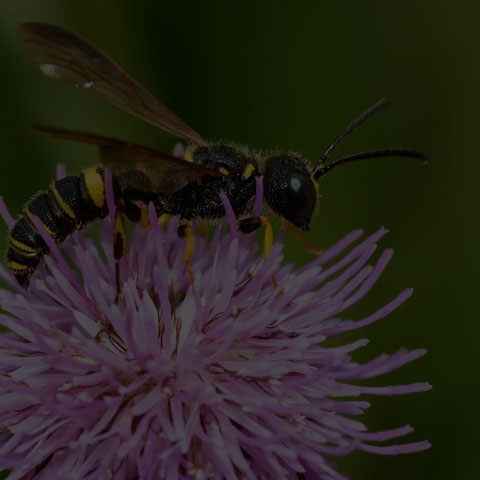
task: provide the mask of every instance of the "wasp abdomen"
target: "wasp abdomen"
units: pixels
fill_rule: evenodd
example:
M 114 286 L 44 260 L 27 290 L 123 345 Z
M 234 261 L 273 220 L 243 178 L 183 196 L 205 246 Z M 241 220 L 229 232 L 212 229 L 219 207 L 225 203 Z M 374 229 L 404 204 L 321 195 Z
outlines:
M 68 235 L 99 218 L 104 218 L 108 212 L 105 199 L 103 168 L 90 168 L 85 170 L 78 176 L 68 176 L 53 182 L 47 192 L 41 192 L 34 196 L 26 205 L 23 214 L 17 221 L 9 233 L 9 245 L 7 253 L 7 262 L 10 269 L 18 281 L 24 288 L 28 287 L 31 276 L 36 269 L 43 255 L 49 253 L 49 249 L 45 242 L 36 229 L 33 219 L 37 217 L 41 222 L 46 230 L 58 244 L 63 242 Z
M 32 226 L 34 217 L 38 217 L 49 234 L 58 242 L 62 241 L 74 230 L 74 226 L 68 222 L 65 221 L 59 209 L 49 194 L 50 193 L 39 193 L 30 200 L 25 207 L 24 213 Z

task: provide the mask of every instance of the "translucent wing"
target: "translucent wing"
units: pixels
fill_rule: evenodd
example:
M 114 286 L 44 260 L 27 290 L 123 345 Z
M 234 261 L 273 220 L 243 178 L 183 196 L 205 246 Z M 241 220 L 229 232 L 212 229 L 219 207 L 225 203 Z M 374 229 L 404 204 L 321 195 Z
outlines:
M 118 64 L 105 54 L 79 37 L 59 27 L 45 23 L 29 22 L 21 25 L 19 29 L 19 33 L 35 60 L 39 63 L 41 71 L 47 76 L 65 81 L 76 86 L 83 87 L 114 106 L 156 126 L 168 134 L 186 141 L 191 144 L 199 146 L 207 144 L 203 138 L 160 102 L 122 69 Z
M 150 176 L 153 192 L 169 193 L 177 190 L 189 183 L 206 176 L 222 176 L 220 172 L 147 147 L 136 144 L 85 132 L 80 132 L 42 126 L 34 126 L 35 130 L 57 139 L 77 141 L 95 145 L 99 148 L 100 156 L 104 165 L 108 167 L 112 172 L 117 173 L 139 168 Z

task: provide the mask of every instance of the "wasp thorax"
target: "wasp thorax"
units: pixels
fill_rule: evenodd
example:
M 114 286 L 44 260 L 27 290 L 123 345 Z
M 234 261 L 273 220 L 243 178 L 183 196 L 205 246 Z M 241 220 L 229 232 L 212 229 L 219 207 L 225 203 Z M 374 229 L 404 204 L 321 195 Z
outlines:
M 317 194 L 315 184 L 307 167 L 301 158 L 292 156 L 283 155 L 271 157 L 266 160 L 264 179 L 264 195 L 267 202 L 272 209 L 281 216 L 296 226 L 306 231 L 309 230 L 310 221 L 316 205 Z

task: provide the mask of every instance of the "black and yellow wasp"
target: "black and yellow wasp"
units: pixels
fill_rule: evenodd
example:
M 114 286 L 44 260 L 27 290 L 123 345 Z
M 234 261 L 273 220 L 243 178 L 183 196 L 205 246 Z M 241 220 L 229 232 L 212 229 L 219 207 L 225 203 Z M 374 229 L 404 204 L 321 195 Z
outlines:
M 122 214 L 135 223 L 144 219 L 145 206 L 153 202 L 160 222 L 166 222 L 170 216 L 180 215 L 179 235 L 188 237 L 184 259 L 191 275 L 189 261 L 193 252 L 193 239 L 189 221 L 193 219 L 216 219 L 225 216 L 225 211 L 219 195 L 223 191 L 228 198 L 237 217 L 239 231 L 246 233 L 253 232 L 262 226 L 266 228 L 265 254 L 269 251 L 272 241 L 270 224 L 265 216 L 252 216 L 256 187 L 256 177 L 263 176 L 264 202 L 287 223 L 307 231 L 317 202 L 317 181 L 335 166 L 348 162 L 370 158 L 399 156 L 425 159 L 424 153 L 409 149 L 394 149 L 370 151 L 341 158 L 329 164 L 324 163 L 329 154 L 345 137 L 384 106 L 387 100 L 381 100 L 350 124 L 329 146 L 313 169 L 298 155 L 284 154 L 266 157 L 232 146 L 209 143 L 156 99 L 109 57 L 79 37 L 57 26 L 43 23 L 30 22 L 20 25 L 20 35 L 44 74 L 52 78 L 62 80 L 91 92 L 116 107 L 158 127 L 164 132 L 185 142 L 183 159 L 139 145 L 88 133 L 45 127 L 36 127 L 55 138 L 85 142 L 98 146 L 104 167 L 87 168 L 79 176 L 67 176 L 52 183 L 47 191 L 36 194 L 26 205 L 23 213 L 10 231 L 7 255 L 8 266 L 20 284 L 26 288 L 42 257 L 50 251 L 35 225 L 36 216 L 49 234 L 60 244 L 68 235 L 97 219 L 103 218 L 109 213 L 105 196 L 104 166 L 111 170 L 115 204 L 114 256 L 117 261 L 117 294 L 120 289 L 118 275 L 118 262 L 124 253 L 125 239 Z

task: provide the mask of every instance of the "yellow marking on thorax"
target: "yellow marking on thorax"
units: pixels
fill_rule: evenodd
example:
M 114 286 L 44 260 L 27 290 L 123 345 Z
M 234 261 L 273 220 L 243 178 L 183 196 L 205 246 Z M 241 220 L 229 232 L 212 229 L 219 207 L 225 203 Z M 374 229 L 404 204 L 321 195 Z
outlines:
M 11 235 L 9 235 L 9 243 L 10 243 L 15 247 L 23 252 L 33 253 L 34 254 L 38 253 L 38 250 L 35 249 L 23 243 L 16 239 Z
M 184 155 L 184 160 L 191 163 L 194 163 L 193 154 L 191 151 L 187 150 Z
M 255 166 L 251 163 L 248 163 L 246 167 L 245 168 L 243 175 L 245 179 L 247 179 L 253 174 L 255 170 Z
M 229 175 L 229 171 L 225 168 L 224 167 L 220 167 L 219 170 L 222 174 L 222 175 L 227 176 Z
M 51 186 L 51 190 L 53 193 L 58 206 L 65 213 L 72 219 L 76 219 L 76 217 L 74 213 L 70 207 L 68 206 L 59 193 L 56 187 L 55 181 Z
M 13 261 L 8 261 L 7 264 L 10 269 L 14 271 L 25 270 L 29 269 L 30 268 L 26 265 L 23 265 L 17 262 Z
M 84 183 L 88 192 L 88 194 L 96 207 L 99 208 L 103 208 L 105 201 L 105 194 L 104 181 L 99 173 L 96 168 L 92 167 L 84 170 L 83 174 L 84 178 Z
M 25 213 L 26 213 L 28 218 L 32 224 L 33 226 L 33 219 L 34 215 L 32 213 L 29 209 L 28 204 L 27 204 L 25 208 Z M 43 218 L 37 217 L 41 222 L 46 231 L 52 236 L 55 236 L 55 232 L 54 232 L 50 229 L 48 227 L 42 219 Z

